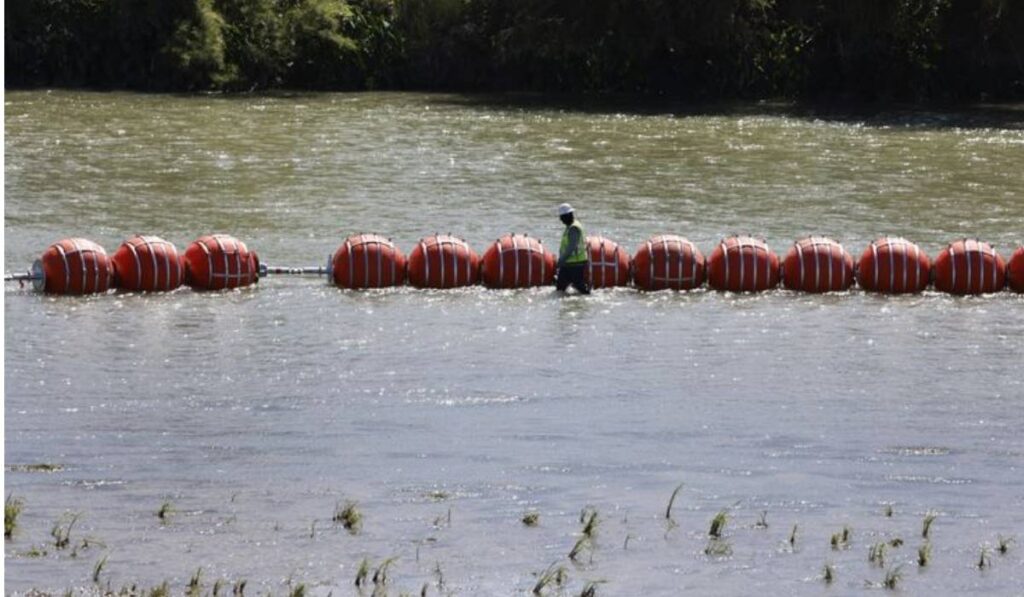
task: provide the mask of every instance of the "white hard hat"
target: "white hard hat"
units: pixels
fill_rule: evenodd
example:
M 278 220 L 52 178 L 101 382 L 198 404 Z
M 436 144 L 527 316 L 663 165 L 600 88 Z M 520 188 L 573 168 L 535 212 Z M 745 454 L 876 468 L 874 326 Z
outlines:
M 560 216 L 571 214 L 575 211 L 570 204 L 566 203 L 562 203 L 557 208 L 559 217 Z

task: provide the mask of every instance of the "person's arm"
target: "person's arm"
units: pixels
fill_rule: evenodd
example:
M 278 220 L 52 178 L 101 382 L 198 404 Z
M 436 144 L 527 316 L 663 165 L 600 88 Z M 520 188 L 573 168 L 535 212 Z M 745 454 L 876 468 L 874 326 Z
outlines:
M 558 267 L 564 266 L 567 258 L 575 252 L 577 246 L 580 241 L 580 232 L 578 227 L 571 227 L 568 232 L 569 235 L 567 244 L 564 250 L 560 253 L 558 261 Z

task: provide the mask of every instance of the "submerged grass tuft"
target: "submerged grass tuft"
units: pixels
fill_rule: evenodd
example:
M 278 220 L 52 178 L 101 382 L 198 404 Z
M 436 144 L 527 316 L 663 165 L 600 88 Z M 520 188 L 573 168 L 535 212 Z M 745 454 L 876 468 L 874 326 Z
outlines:
M 202 593 L 202 567 L 199 567 L 192 575 L 188 584 L 185 594 L 191 597 L 199 597 Z
M 798 529 L 798 524 L 794 524 L 791 531 L 788 541 L 790 546 L 795 547 Z
M 582 532 L 584 536 L 589 539 L 594 539 L 597 533 L 597 529 L 599 522 L 599 517 L 597 509 L 592 509 L 583 521 L 584 526 L 583 527 Z
M 11 539 L 17 527 L 17 520 L 21 513 L 23 508 L 23 503 L 21 499 L 13 498 L 13 493 L 9 493 L 5 500 L 5 539 Z
M 755 528 L 762 529 L 767 529 L 769 526 L 766 519 L 767 515 L 767 510 L 762 511 L 757 522 L 755 524 Z
M 980 553 L 979 559 L 977 563 L 977 567 L 979 570 L 983 570 L 991 566 L 991 562 L 988 553 L 988 547 L 982 547 Z
M 370 564 L 367 558 L 364 558 L 358 567 L 354 583 L 357 588 L 362 588 L 366 583 L 369 574 Z
M 852 536 L 852 531 L 849 526 L 844 526 L 842 530 L 832 535 L 830 539 L 831 550 L 838 550 L 848 548 L 850 540 Z
M 882 584 L 885 589 L 894 590 L 898 588 L 898 584 L 902 579 L 902 565 L 894 568 L 890 567 L 887 571 Z
M 99 584 L 99 580 L 103 570 L 107 562 L 108 555 L 104 555 L 95 565 L 93 570 L 92 579 L 94 584 Z
M 163 522 L 167 522 L 169 518 L 174 512 L 173 504 L 169 501 L 164 501 L 156 513 L 156 516 Z
M 535 511 L 531 511 L 524 514 L 521 520 L 522 524 L 528 527 L 533 527 L 537 526 L 539 522 L 539 518 L 540 514 Z
M 584 549 L 590 548 L 592 552 L 592 544 L 590 538 L 585 535 L 578 540 L 576 542 L 567 557 L 572 561 L 578 563 L 578 558 Z
M 152 588 L 147 594 L 147 597 L 170 597 L 170 591 L 168 582 L 166 580 L 157 586 Z
M 887 546 L 886 542 L 879 542 L 873 545 L 872 545 L 869 551 L 868 559 L 869 563 L 874 564 L 880 567 L 884 567 L 885 563 L 885 554 Z
M 923 520 L 922 527 L 922 538 L 926 539 L 930 539 L 930 530 L 933 523 L 937 517 L 937 514 L 930 512 L 925 515 Z
M 54 525 L 51 529 L 51 535 L 54 540 L 54 544 L 57 549 L 63 549 L 69 546 L 72 531 L 74 526 L 81 516 L 81 513 L 65 513 Z
M 708 534 L 711 537 L 716 539 L 721 538 L 728 520 L 728 516 L 727 511 L 723 509 L 716 514 L 711 521 Z
M 885 507 L 884 512 L 885 517 L 890 518 L 893 516 L 894 512 L 893 506 L 891 504 L 887 504 Z
M 559 566 L 557 562 L 554 562 L 544 571 L 538 577 L 537 583 L 533 586 L 532 594 L 536 596 L 541 596 L 547 587 L 551 586 L 559 590 L 564 585 L 568 578 L 568 574 L 564 566 Z
M 672 521 L 671 512 L 675 501 L 684 484 L 680 483 L 674 490 L 671 495 L 666 509 L 665 516 L 666 520 Z
M 383 587 L 388 583 L 389 577 L 389 571 L 392 564 L 398 559 L 397 556 L 393 556 L 384 560 L 375 570 L 371 580 L 374 585 L 378 587 Z
M 918 558 L 917 560 L 919 567 L 927 567 L 930 561 L 931 553 L 932 549 L 930 543 L 926 542 L 918 548 Z
M 826 585 L 829 585 L 833 583 L 835 579 L 835 575 L 834 566 L 830 563 L 826 563 L 824 566 L 823 575 L 823 579 Z
M 1003 537 L 1002 535 L 998 535 L 997 551 L 1002 555 L 1006 555 L 1008 553 L 1010 544 L 1014 542 L 1014 537 Z
M 351 534 L 355 535 L 360 531 L 362 526 L 363 516 L 356 501 L 346 501 L 344 506 L 336 505 L 335 512 L 332 520 L 336 523 L 341 523 L 346 530 Z
M 597 593 L 597 585 L 604 583 L 608 581 L 602 580 L 596 580 L 594 581 L 588 581 L 584 586 L 580 594 L 580 597 L 596 597 Z

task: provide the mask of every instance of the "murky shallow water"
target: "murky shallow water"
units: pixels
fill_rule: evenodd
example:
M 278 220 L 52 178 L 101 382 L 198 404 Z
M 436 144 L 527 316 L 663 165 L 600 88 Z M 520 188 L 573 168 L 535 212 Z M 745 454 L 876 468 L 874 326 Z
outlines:
M 282 593 L 302 582 L 316 593 L 350 594 L 359 561 L 393 558 L 390 592 L 417 592 L 443 572 L 445 591 L 467 595 L 528 593 L 540 572 L 557 560 L 569 570 L 565 594 L 578 594 L 587 580 L 605 580 L 597 594 L 821 594 L 824 564 L 835 565 L 834 593 L 869 592 L 891 566 L 903 565 L 901 586 L 915 594 L 1015 594 L 1024 584 L 1024 548 L 1017 543 L 981 572 L 975 567 L 983 546 L 994 547 L 999 534 L 1024 540 L 1024 298 L 1007 293 L 980 298 L 870 296 L 859 291 L 820 298 L 780 291 L 754 296 L 613 291 L 559 300 L 551 290 L 342 292 L 317 280 L 269 278 L 240 292 L 50 298 L 9 286 L 5 293 L 5 484 L 25 505 L 15 537 L 5 545 L 6 592 L 92 586 L 93 566 L 106 555 L 101 583 L 184 586 L 200 565 L 205 585 L 247 579 L 249 591 Z M 933 255 L 951 238 L 977 234 L 1005 253 L 1024 239 L 1024 135 L 1018 122 L 978 127 L 962 115 L 897 115 L 864 123 L 759 113 L 756 106 L 721 115 L 653 114 L 490 105 L 458 97 L 374 94 L 224 99 L 110 94 L 15 92 L 6 94 L 5 268 L 21 269 L 57 238 L 81 234 L 112 250 L 132 232 L 159 234 L 182 247 L 201 233 L 235 233 L 272 264 L 317 265 L 351 232 L 381 230 L 407 250 L 424 234 L 452 231 L 480 250 L 503 231 L 525 231 L 556 244 L 561 229 L 551 209 L 565 199 L 576 204 L 590 233 L 601 233 L 633 249 L 651 233 L 682 233 L 706 250 L 724 234 L 753 231 L 782 253 L 793 239 L 811 232 L 834 235 L 856 254 L 878 233 L 905 234 Z M 591 504 L 600 514 L 596 544 L 574 565 L 565 558 L 581 535 L 580 510 Z M 730 509 L 725 538 L 732 555 L 706 555 L 708 522 L 722 508 Z M 330 521 L 337 504 L 356 499 L 365 519 L 355 537 Z M 81 512 L 68 549 L 56 550 L 49 531 L 65 512 Z M 934 511 L 931 566 L 917 569 L 922 519 Z M 885 569 L 868 563 L 869 546 L 898 537 L 905 545 L 887 550 Z M 854 531 L 849 548 L 832 551 L 828 539 L 846 524 Z M 684 482 L 673 508 L 674 528 L 663 519 L 670 494 Z M 60 465 L 55 473 L 19 469 L 38 462 Z M 519 522 L 527 510 L 541 513 L 536 529 Z M 155 513 L 168 500 L 175 510 L 166 524 Z

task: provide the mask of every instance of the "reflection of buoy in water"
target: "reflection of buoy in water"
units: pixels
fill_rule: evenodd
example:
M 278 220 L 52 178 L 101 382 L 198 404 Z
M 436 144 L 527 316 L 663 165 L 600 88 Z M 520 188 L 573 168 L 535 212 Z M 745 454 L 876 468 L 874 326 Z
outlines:
M 32 269 L 37 276 L 34 280 L 34 287 L 50 294 L 65 294 L 76 295 L 105 292 L 110 288 L 113 277 L 113 267 L 108 256 L 102 247 L 90 240 L 78 238 L 71 238 L 61 240 L 47 248 Z
M 846 290 L 854 283 L 854 266 L 852 257 L 841 244 L 829 238 L 817 236 L 812 236 L 795 242 L 783 262 L 783 284 L 788 289 L 815 293 Z
M 1015 292 L 1020 293 L 1024 293 L 1024 246 L 1017 249 L 1012 255 L 1007 266 L 1007 282 L 1009 287 Z
M 638 288 L 650 291 L 666 289 L 687 290 L 700 287 L 705 281 L 705 258 L 697 247 L 687 239 L 674 235 L 659 235 L 650 238 L 639 247 L 632 260 L 634 282 Z
M 244 243 L 227 234 L 214 234 L 201 237 L 190 244 L 185 253 L 184 259 L 186 267 L 186 283 L 194 289 L 201 290 L 217 290 L 248 286 L 258 281 L 259 269 L 259 261 L 257 255 L 249 250 Z
M 708 260 L 708 281 L 710 286 L 717 290 L 740 292 L 755 292 L 773 288 L 779 283 L 779 261 L 777 256 L 764 241 L 747 236 L 734 236 L 722 240 L 715 248 Z
M 481 261 L 481 277 L 485 285 L 492 288 L 519 288 L 553 284 L 556 260 L 554 255 L 546 250 L 539 240 L 520 234 L 506 234 L 494 242 L 486 251 Z
M 409 255 L 407 266 L 409 284 L 419 288 L 450 288 L 477 284 L 479 276 L 479 257 L 464 240 L 448 235 L 435 235 L 421 239 Z
M 357 234 L 347 238 L 334 253 L 329 274 L 338 287 L 350 289 L 363 289 L 399 286 L 404 283 L 406 262 L 404 256 L 391 240 L 376 234 Z
M 123 289 L 137 291 L 166 291 L 178 288 L 184 281 L 184 267 L 182 258 L 173 244 L 158 237 L 137 235 L 123 242 L 112 258 L 117 286 Z
M 954 242 L 936 256 L 933 267 L 935 275 L 934 283 L 937 290 L 960 295 L 998 292 L 1005 286 L 1006 264 L 1004 260 L 989 244 L 973 239 L 962 239 Z
M 872 242 L 865 250 L 860 259 L 857 272 L 858 283 L 866 290 L 893 294 L 922 292 L 929 284 L 931 264 L 929 257 L 915 244 L 903 238 L 883 237 Z
M 600 236 L 594 236 L 586 238 L 590 259 L 586 274 L 591 288 L 602 288 L 628 285 L 629 279 L 629 258 L 617 243 Z

